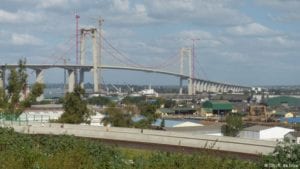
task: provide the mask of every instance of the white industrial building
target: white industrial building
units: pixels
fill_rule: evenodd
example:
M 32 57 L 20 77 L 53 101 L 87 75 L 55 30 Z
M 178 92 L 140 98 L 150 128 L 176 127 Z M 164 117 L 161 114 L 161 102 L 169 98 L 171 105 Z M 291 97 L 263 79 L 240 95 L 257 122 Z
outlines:
M 204 126 L 195 126 L 177 127 L 165 127 L 164 129 L 167 131 L 177 132 L 187 134 L 191 134 L 195 136 L 196 135 L 208 135 L 219 136 L 223 136 L 222 132 L 221 131 L 222 124 L 217 123 L 217 124 L 210 125 Z
M 285 135 L 290 132 L 294 131 L 294 129 L 292 129 L 281 127 L 277 127 L 264 126 L 256 125 L 254 126 L 245 128 L 239 133 L 239 137 L 244 138 L 254 139 L 261 140 L 281 141 L 283 140 Z
M 291 143 L 293 143 L 300 144 L 300 131 L 293 131 L 295 132 L 290 132 L 285 135 L 285 139 Z
M 164 123 L 165 128 L 176 128 L 187 127 L 204 126 L 201 124 L 196 122 L 184 120 L 174 120 L 166 119 Z M 159 127 L 161 126 L 162 120 L 163 119 L 157 119 L 152 125 L 152 126 Z

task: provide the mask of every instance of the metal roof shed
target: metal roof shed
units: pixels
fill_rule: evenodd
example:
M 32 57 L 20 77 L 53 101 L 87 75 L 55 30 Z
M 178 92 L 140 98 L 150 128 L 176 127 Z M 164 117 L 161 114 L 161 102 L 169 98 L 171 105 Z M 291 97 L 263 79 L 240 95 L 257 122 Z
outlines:
M 226 101 L 207 101 L 202 104 L 202 109 L 207 111 L 211 111 L 211 113 L 220 115 L 224 115 L 232 111 L 233 107 L 233 106 L 230 102 Z

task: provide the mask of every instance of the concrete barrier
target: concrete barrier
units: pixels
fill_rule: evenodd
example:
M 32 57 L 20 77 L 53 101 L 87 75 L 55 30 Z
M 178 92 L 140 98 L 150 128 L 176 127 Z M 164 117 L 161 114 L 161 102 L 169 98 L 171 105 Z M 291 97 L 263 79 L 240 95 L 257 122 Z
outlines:
M 217 150 L 234 152 L 252 154 L 266 154 L 271 153 L 274 149 L 277 143 L 272 141 L 268 141 L 247 139 L 228 137 L 215 136 L 203 135 L 196 135 L 173 132 L 166 131 L 152 130 L 144 129 L 142 133 L 140 129 L 129 128 L 109 127 L 103 127 L 84 125 L 80 125 L 64 124 L 62 129 L 62 124 L 54 123 L 51 124 L 47 123 L 46 124 L 33 122 L 26 125 L 14 124 L 10 125 L 18 132 L 32 134 L 52 134 L 57 135 L 62 134 L 73 135 L 81 137 L 85 137 L 94 138 L 114 140 L 123 141 L 158 144 L 190 147 L 197 148 L 204 148 Z

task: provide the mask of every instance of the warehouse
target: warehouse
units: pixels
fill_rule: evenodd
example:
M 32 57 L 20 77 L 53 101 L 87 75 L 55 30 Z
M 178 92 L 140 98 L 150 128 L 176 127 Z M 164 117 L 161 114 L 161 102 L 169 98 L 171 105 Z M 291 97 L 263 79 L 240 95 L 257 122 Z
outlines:
M 285 128 L 281 127 L 274 127 L 266 126 L 257 125 L 249 127 L 243 129 L 239 134 L 239 137 L 242 138 L 254 139 L 261 140 L 282 141 L 285 135 L 290 132 L 294 131 L 294 129 Z
M 231 103 L 227 101 L 205 101 L 202 106 L 201 113 L 206 115 L 207 116 L 214 115 L 223 116 L 231 112 L 232 112 L 233 107 Z

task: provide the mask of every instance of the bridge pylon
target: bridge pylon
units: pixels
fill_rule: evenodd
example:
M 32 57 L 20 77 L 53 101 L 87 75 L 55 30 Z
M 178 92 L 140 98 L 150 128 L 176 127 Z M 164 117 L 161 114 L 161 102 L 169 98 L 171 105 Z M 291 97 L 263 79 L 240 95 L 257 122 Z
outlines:
M 180 53 L 180 74 L 184 75 L 184 58 L 187 57 L 188 59 L 188 75 L 189 73 L 188 82 L 188 95 L 192 95 L 195 94 L 193 78 L 192 79 L 193 74 L 192 65 L 193 65 L 192 60 L 192 49 L 190 48 L 181 48 Z M 179 94 L 182 94 L 182 83 L 183 79 L 181 77 L 180 80 L 180 85 Z
M 98 32 L 96 28 L 92 28 L 88 29 L 80 29 L 80 45 L 81 43 L 80 52 L 80 64 L 85 66 L 86 62 L 85 47 L 86 35 L 90 33 L 91 34 L 92 42 L 92 46 L 93 64 L 92 72 L 93 74 L 94 92 L 97 93 L 99 92 L 100 84 L 99 84 L 100 66 L 100 61 L 101 59 L 99 50 L 99 46 L 97 42 L 97 34 Z M 79 84 L 83 89 L 84 85 L 84 72 L 88 70 L 80 69 L 79 74 Z

